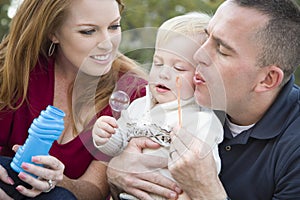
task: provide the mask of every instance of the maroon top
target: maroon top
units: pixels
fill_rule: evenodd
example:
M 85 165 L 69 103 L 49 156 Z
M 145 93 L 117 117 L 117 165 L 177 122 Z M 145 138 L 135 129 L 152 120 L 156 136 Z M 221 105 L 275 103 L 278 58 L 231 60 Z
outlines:
M 44 58 L 33 70 L 30 75 L 28 94 L 28 101 L 23 104 L 17 111 L 1 111 L 0 114 L 0 154 L 6 156 L 12 157 L 15 153 L 11 150 L 13 145 L 18 144 L 23 144 L 28 136 L 28 130 L 34 118 L 38 117 L 41 111 L 46 109 L 47 105 L 53 105 L 54 87 L 54 60 L 50 59 L 48 63 Z M 108 157 L 94 148 L 92 140 L 91 131 L 87 131 L 81 133 L 71 141 L 65 144 L 59 144 L 55 141 L 50 150 L 50 154 L 56 157 L 64 163 L 65 167 L 65 175 L 73 179 L 79 178 L 85 172 L 92 160 L 106 160 L 110 158 Z M 129 85 L 133 88 L 139 88 L 146 85 L 146 81 L 139 79 L 139 82 L 132 82 L 133 76 L 128 76 L 124 79 L 127 84 L 120 84 L 123 85 Z M 143 87 L 138 93 L 135 89 L 131 96 L 131 101 L 134 99 L 145 95 L 145 88 Z M 107 105 L 99 114 L 99 116 L 104 115 L 112 115 L 111 109 Z

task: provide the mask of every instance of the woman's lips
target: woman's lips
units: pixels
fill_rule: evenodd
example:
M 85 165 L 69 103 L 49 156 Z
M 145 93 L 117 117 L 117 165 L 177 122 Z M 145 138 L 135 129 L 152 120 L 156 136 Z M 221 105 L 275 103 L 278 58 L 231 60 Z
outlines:
M 104 61 L 108 59 L 109 58 L 109 54 L 105 54 L 107 55 L 96 55 L 92 56 L 92 58 L 100 61 Z
M 95 55 L 89 56 L 98 63 L 103 64 L 108 64 L 106 63 L 110 62 L 111 54 L 107 53 L 109 54 Z

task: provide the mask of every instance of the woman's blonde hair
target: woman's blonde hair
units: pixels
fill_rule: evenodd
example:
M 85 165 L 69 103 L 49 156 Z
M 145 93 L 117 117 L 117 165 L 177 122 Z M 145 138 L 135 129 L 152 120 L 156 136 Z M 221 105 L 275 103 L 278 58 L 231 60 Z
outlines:
M 30 73 L 37 63 L 40 57 L 48 58 L 48 50 L 51 44 L 49 37 L 52 34 L 61 27 L 68 14 L 68 9 L 73 0 L 24 0 L 18 9 L 16 14 L 11 22 L 9 33 L 0 44 L 0 110 L 7 109 L 17 110 L 26 100 L 28 89 Z M 101 84 L 98 85 L 97 92 L 95 98 L 96 108 L 99 110 L 103 109 L 108 103 L 109 96 L 112 92 L 119 77 L 120 73 L 125 73 L 130 70 L 141 74 L 143 73 L 139 68 L 135 62 L 123 55 L 119 55 L 114 62 L 112 68 L 108 74 L 101 78 Z M 122 12 L 124 5 L 121 0 L 115 0 L 119 3 L 120 12 Z

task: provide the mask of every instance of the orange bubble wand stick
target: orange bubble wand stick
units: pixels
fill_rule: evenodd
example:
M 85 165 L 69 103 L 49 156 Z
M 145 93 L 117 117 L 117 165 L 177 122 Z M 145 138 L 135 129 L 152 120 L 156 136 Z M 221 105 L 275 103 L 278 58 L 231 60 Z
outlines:
M 178 116 L 179 128 L 183 127 L 182 126 L 182 117 L 181 108 L 181 104 L 180 100 L 181 95 L 180 93 L 182 85 L 182 81 L 180 77 L 178 75 L 176 78 L 177 97 L 178 105 Z

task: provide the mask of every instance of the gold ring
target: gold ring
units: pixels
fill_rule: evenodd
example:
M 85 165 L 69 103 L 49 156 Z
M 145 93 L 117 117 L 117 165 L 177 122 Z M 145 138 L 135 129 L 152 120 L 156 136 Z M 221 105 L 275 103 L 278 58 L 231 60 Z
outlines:
M 47 182 L 49 186 L 48 190 L 44 191 L 46 193 L 50 192 L 54 187 L 53 181 L 51 179 L 47 181 Z

